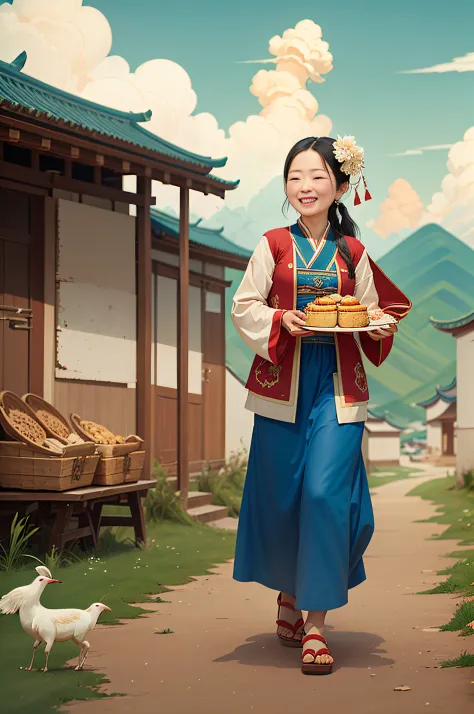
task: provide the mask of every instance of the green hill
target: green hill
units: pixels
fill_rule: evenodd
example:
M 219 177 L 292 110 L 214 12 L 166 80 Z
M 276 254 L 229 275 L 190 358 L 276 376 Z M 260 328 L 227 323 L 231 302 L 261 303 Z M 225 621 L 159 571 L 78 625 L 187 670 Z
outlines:
M 448 319 L 470 312 L 474 305 L 474 250 L 438 225 L 430 224 L 423 227 L 398 244 L 378 261 L 381 268 L 412 300 L 413 308 L 401 324 L 391 353 L 380 369 L 366 362 L 369 382 L 371 408 L 377 411 L 387 411 L 395 422 L 403 424 L 424 418 L 423 410 L 413 405 L 431 394 L 434 385 L 449 382 L 455 373 L 456 344 L 454 338 L 435 329 L 429 322 L 429 318 Z M 253 355 L 238 336 L 229 317 L 232 297 L 243 273 L 228 270 L 228 279 L 235 281 L 227 291 L 227 359 L 229 368 L 242 380 L 246 380 Z
M 431 316 L 441 319 L 447 319 L 470 312 L 474 303 L 474 250 L 438 225 L 430 224 L 417 231 L 380 259 L 379 265 L 390 277 L 412 300 L 413 308 L 401 324 L 393 349 L 389 357 L 380 370 L 368 364 L 369 383 L 372 407 L 388 409 L 394 418 L 403 423 L 420 419 L 421 411 L 412 404 L 430 393 L 433 386 L 450 380 L 455 372 L 456 343 L 452 337 L 433 328 L 429 321 Z

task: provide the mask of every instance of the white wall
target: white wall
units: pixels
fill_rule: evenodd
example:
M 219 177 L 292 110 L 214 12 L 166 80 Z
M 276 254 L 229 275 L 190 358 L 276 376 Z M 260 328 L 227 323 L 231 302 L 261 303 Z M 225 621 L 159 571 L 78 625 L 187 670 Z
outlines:
M 244 408 L 247 395 L 247 391 L 243 385 L 237 380 L 229 370 L 226 370 L 226 458 L 228 458 L 232 452 L 239 450 L 243 447 L 248 451 L 250 446 L 254 417 L 253 413 Z
M 400 435 L 396 434 L 384 436 L 372 436 L 369 432 L 368 439 L 368 456 L 369 462 L 373 464 L 378 461 L 391 461 L 400 462 Z
M 474 364 L 474 328 L 473 330 L 456 339 L 457 353 L 457 422 L 458 428 L 474 428 L 474 372 L 473 368 Z
M 64 378 L 122 383 L 136 385 L 136 304 L 135 281 L 135 219 L 130 216 L 60 198 L 58 202 L 58 253 L 57 278 L 59 282 L 57 356 L 60 367 L 56 369 L 56 378 Z
M 450 406 L 450 403 L 446 402 L 441 399 L 437 399 L 439 400 L 432 405 L 426 408 L 426 420 L 429 421 L 437 418 L 441 415 L 445 413 Z
M 157 291 L 155 304 L 157 327 L 157 370 L 156 385 L 177 389 L 177 283 L 176 279 L 158 275 L 157 280 Z M 202 362 L 201 329 L 201 289 L 195 286 L 189 286 L 189 363 L 188 368 L 189 390 L 192 394 L 202 394 Z
M 474 379 L 473 371 L 474 359 L 474 330 L 471 331 L 457 338 L 457 418 L 456 441 L 456 466 L 458 482 L 462 482 L 463 473 L 470 470 L 474 470 Z
M 440 454 L 442 450 L 442 429 L 441 424 L 427 424 L 427 431 L 426 444 L 428 449 L 430 453 L 436 454 Z

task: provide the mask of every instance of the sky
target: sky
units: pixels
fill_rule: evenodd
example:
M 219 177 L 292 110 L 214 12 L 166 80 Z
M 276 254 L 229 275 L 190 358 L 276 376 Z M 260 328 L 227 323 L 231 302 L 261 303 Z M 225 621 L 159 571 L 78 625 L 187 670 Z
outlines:
M 182 65 L 189 74 L 198 97 L 197 111 L 211 112 L 225 130 L 234 122 L 258 111 L 258 101 L 248 90 L 258 65 L 237 63 L 244 60 L 267 58 L 269 39 L 307 17 L 320 25 L 334 57 L 334 68 L 324 83 L 309 85 L 320 104 L 320 111 L 333 120 L 333 133 L 352 134 L 365 149 L 368 180 L 375 200 L 379 194 L 378 185 L 383 189 L 401 175 L 414 186 L 425 203 L 429 200 L 446 172 L 447 149 L 427 152 L 421 156 L 391 157 L 387 155 L 423 146 L 455 143 L 474 122 L 474 72 L 406 75 L 397 72 L 431 66 L 474 51 L 474 1 L 458 0 L 451 4 L 441 0 L 399 0 L 395 3 L 370 0 L 329 2 L 302 1 L 291 3 L 280 0 L 243 0 L 228 6 L 220 0 L 182 0 L 173 3 L 135 0 L 133 5 L 112 0 L 95 0 L 84 4 L 93 5 L 105 14 L 113 30 L 112 53 L 124 56 L 133 69 L 153 57 L 165 57 Z
M 474 0 L 458 0 L 450 4 L 440 0 L 398 0 L 395 4 L 373 0 L 289 3 L 282 0 L 241 0 L 228 6 L 220 0 L 161 2 L 153 0 L 12 0 L 0 2 L 0 59 L 11 61 L 23 48 L 29 52 L 25 72 L 89 99 L 131 112 L 152 108 L 153 116 L 146 128 L 189 150 L 214 157 L 229 156 L 226 168 L 215 172 L 226 179 L 241 179 L 240 187 L 227 197 L 223 212 L 220 199 L 192 194 L 192 214 L 225 221 L 235 240 L 242 224 L 260 230 L 260 217 L 268 215 L 268 228 L 283 224 L 280 208 L 284 197 L 281 176 L 285 154 L 294 141 L 309 135 L 353 135 L 365 152 L 365 175 L 373 200 L 356 208 L 347 200 L 354 218 L 381 254 L 397 241 L 428 222 L 438 222 L 474 248 Z M 178 202 L 175 188 L 155 186 L 160 208 L 172 207 Z M 257 243 L 258 234 L 241 240 L 248 248 Z

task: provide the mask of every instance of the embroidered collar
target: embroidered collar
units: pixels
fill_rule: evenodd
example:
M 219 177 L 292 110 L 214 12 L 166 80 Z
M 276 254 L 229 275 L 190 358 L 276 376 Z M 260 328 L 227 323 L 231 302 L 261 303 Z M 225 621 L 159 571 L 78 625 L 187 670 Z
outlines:
M 313 255 L 309 262 L 307 262 L 299 248 L 294 236 L 292 236 L 295 248 L 306 269 L 310 269 L 323 249 L 330 229 L 330 223 L 328 222 L 324 232 L 316 244 L 309 230 L 304 224 L 301 219 L 298 219 L 297 224 L 303 235 L 308 241 L 313 249 Z

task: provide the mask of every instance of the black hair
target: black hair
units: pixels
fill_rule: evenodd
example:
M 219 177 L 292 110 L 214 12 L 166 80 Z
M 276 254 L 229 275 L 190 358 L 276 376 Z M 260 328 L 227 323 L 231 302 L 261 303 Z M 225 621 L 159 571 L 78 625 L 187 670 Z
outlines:
M 284 180 L 287 184 L 289 170 L 294 159 L 299 153 L 312 149 L 320 154 L 324 164 L 330 167 L 335 177 L 337 188 L 349 180 L 349 176 L 341 171 L 341 163 L 335 158 L 333 145 L 335 139 L 328 137 L 309 137 L 299 141 L 292 147 L 287 156 L 284 167 Z M 345 239 L 344 235 L 359 237 L 360 231 L 357 225 L 352 219 L 344 203 L 334 201 L 329 208 L 328 219 L 335 236 L 337 248 L 347 266 L 350 279 L 355 277 L 355 269 L 349 248 Z M 284 205 L 289 202 L 287 198 Z

